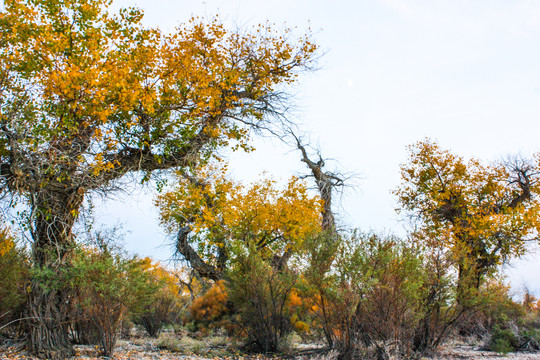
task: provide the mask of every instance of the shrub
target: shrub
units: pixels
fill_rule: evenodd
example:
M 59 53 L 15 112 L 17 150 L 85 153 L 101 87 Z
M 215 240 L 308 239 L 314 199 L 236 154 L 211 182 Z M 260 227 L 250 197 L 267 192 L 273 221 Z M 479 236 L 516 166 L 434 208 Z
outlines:
M 517 335 L 509 328 L 503 329 L 496 327 L 492 333 L 487 346 L 488 349 L 496 352 L 502 354 L 506 354 L 515 351 L 519 346 L 519 339 Z
M 426 274 L 423 270 L 422 259 L 414 248 L 401 245 L 395 240 L 370 238 L 362 244 L 368 248 L 370 262 L 365 263 L 364 274 L 370 274 L 374 281 L 370 284 L 364 284 L 364 295 L 356 310 L 356 319 L 373 342 L 387 348 L 387 344 L 398 344 L 397 355 L 410 357 L 413 351 L 415 331 L 419 324 L 424 312 L 422 301 L 425 297 Z
M 171 333 L 162 333 L 156 341 L 156 347 L 173 352 L 177 352 L 186 355 L 197 355 L 206 357 L 221 358 L 229 358 L 233 354 L 235 342 L 229 338 L 222 336 L 212 335 L 208 336 L 203 339 L 197 339 L 187 336 L 178 337 Z
M 149 258 L 145 258 L 141 264 L 144 270 L 148 273 L 150 281 L 157 290 L 153 297 L 152 301 L 145 306 L 141 314 L 137 315 L 134 319 L 136 324 L 142 325 L 151 337 L 157 337 L 165 325 L 171 323 L 179 317 L 181 311 L 180 306 L 182 302 L 181 291 L 178 281 L 171 272 L 154 262 Z
M 17 324 L 17 319 L 20 318 L 24 309 L 26 290 L 29 273 L 29 263 L 27 255 L 25 251 L 17 246 L 15 239 L 7 228 L 0 228 L 0 330 L 7 330 L 12 325 Z
M 110 357 L 113 352 L 119 330 L 123 320 L 131 313 L 140 313 L 151 300 L 158 288 L 152 282 L 149 274 L 145 271 L 141 260 L 137 258 L 128 258 L 119 253 L 115 253 L 105 247 L 100 249 L 79 249 L 76 253 L 72 264 L 70 280 L 72 286 L 75 290 L 77 295 L 76 301 L 77 313 L 84 317 L 76 319 L 86 325 L 86 329 L 81 330 L 94 332 L 101 348 L 102 355 Z
M 493 332 L 495 328 L 507 328 L 510 326 L 516 326 L 525 314 L 525 308 L 513 300 L 510 294 L 510 287 L 497 278 L 493 278 L 485 281 L 475 294 L 469 298 L 468 303 L 469 310 L 459 328 L 459 334 L 463 336 L 472 336 L 479 339 L 488 336 Z
M 540 329 L 536 328 L 523 328 L 525 329 L 520 329 L 519 334 L 519 349 L 517 350 L 524 351 L 536 351 L 540 350 Z
M 230 312 L 228 305 L 228 300 L 229 296 L 225 286 L 225 281 L 222 280 L 215 283 L 205 292 L 196 298 L 195 298 L 190 307 L 186 319 L 191 325 L 190 325 L 192 332 L 199 331 L 206 332 L 211 328 L 225 326 L 227 321 L 227 316 Z
M 338 350 L 343 357 L 353 356 L 355 344 L 360 340 L 357 336 L 357 332 L 355 328 L 356 312 L 364 292 L 363 287 L 367 281 L 363 281 L 362 265 L 364 258 L 360 249 L 352 238 L 342 238 L 337 241 L 330 241 L 323 234 L 306 242 L 309 265 L 304 274 L 308 285 L 308 296 L 313 300 L 313 305 L 310 310 L 321 330 L 329 347 Z
M 290 319 L 292 315 L 291 308 L 287 306 L 291 292 L 296 282 L 297 277 L 295 273 L 289 269 L 283 269 L 279 271 L 273 267 L 264 259 L 260 253 L 254 252 L 244 255 L 239 255 L 233 267 L 230 271 L 228 284 L 229 298 L 238 315 L 239 321 L 246 331 L 248 338 L 247 348 L 252 351 L 268 353 L 278 351 L 280 346 L 292 330 Z
M 354 233 L 350 236 L 341 238 L 337 243 L 327 244 L 324 237 L 313 240 L 318 243 L 308 245 L 308 266 L 304 274 L 314 305 L 311 310 L 330 347 L 338 350 L 343 358 L 364 356 L 371 351 L 375 357 L 395 356 L 400 357 L 416 356 L 433 347 L 444 333 L 445 319 L 439 314 L 451 312 L 448 305 L 451 289 L 447 278 L 448 265 L 438 257 L 428 256 L 421 247 L 394 237 L 369 234 Z

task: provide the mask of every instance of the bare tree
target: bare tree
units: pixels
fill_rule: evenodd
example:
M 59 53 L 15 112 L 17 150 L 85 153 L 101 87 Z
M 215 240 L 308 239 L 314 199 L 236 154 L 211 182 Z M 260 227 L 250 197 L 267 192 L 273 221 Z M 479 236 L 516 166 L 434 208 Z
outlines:
M 289 134 L 294 138 L 296 147 L 301 153 L 301 161 L 306 164 L 311 174 L 304 177 L 310 177 L 314 179 L 320 196 L 323 201 L 322 220 L 322 230 L 334 238 L 338 237 L 338 231 L 332 206 L 333 196 L 336 190 L 344 187 L 346 181 L 349 177 L 344 174 L 324 169 L 326 164 L 320 152 L 317 150 L 316 161 L 309 157 L 306 144 L 290 129 Z

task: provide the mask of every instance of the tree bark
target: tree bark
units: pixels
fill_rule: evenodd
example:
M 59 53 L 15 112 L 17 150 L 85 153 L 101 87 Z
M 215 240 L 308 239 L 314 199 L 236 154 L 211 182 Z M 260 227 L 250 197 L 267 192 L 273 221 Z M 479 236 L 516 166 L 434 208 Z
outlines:
M 69 304 L 66 303 L 66 292 L 59 290 L 53 290 L 45 289 L 42 284 L 34 280 L 31 286 L 31 292 L 29 296 L 28 308 L 30 321 L 30 334 L 29 345 L 31 352 L 40 358 L 58 360 L 64 359 L 74 354 L 68 333 L 69 315 Z
M 219 269 L 205 262 L 194 249 L 190 246 L 188 239 L 188 235 L 191 229 L 188 225 L 180 228 L 177 235 L 177 240 L 176 247 L 177 253 L 182 255 L 189 263 L 192 269 L 193 269 L 202 277 L 217 281 L 221 280 L 223 277 L 223 272 Z
M 74 354 L 69 336 L 69 330 L 71 307 L 71 294 L 65 280 L 65 271 L 69 266 L 74 245 L 72 230 L 79 209 L 82 204 L 83 195 L 78 192 L 64 193 L 56 193 L 51 191 L 42 193 L 32 206 L 35 214 L 32 232 L 33 241 L 32 254 L 35 271 L 31 281 L 31 290 L 28 295 L 28 314 L 30 329 L 29 347 L 32 353 L 41 358 L 57 360 L 64 359 Z

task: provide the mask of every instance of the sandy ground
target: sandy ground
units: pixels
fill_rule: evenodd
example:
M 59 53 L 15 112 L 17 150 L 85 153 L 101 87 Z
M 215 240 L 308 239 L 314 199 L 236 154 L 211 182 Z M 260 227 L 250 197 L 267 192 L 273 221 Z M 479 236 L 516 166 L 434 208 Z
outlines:
M 517 353 L 509 353 L 505 355 L 495 353 L 495 352 L 479 350 L 477 347 L 466 345 L 455 344 L 441 349 L 438 355 L 433 357 L 433 359 L 438 360 L 468 359 L 477 360 L 508 360 L 512 359 L 515 360 L 540 360 L 540 352 L 534 353 L 519 352 Z
M 438 355 L 431 358 L 434 360 L 455 360 L 459 359 L 484 360 L 540 360 L 540 352 L 536 353 L 511 353 L 504 355 L 488 351 L 483 351 L 471 345 L 453 344 L 441 350 Z M 113 359 L 122 360 L 178 360 L 183 359 L 204 360 L 217 359 L 191 355 L 183 355 L 160 350 L 150 345 L 135 345 L 128 342 L 121 342 L 117 347 Z M 21 359 L 32 360 L 38 360 L 19 347 L 12 346 L 10 347 L 0 347 L 0 359 L 5 360 L 17 360 Z M 97 348 L 89 346 L 75 346 L 76 356 L 72 359 L 97 360 L 105 360 L 109 358 L 97 356 Z M 277 359 L 277 357 L 267 357 L 260 355 L 256 356 L 232 356 L 224 359 L 248 360 L 255 359 Z M 328 358 L 325 356 L 318 356 L 315 358 L 322 359 Z M 309 359 L 309 357 L 304 356 L 297 359 Z M 424 358 L 426 360 L 430 358 Z

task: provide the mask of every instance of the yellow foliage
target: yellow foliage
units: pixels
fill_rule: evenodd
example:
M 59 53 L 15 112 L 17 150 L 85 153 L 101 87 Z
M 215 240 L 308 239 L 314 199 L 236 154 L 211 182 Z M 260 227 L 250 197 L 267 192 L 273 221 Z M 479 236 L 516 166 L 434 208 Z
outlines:
M 212 285 L 212 287 L 204 294 L 195 299 L 190 308 L 191 317 L 197 322 L 210 321 L 214 320 L 224 315 L 227 311 L 226 305 L 228 297 L 225 287 L 224 281 L 219 281 Z
M 289 305 L 292 307 L 294 307 L 302 305 L 302 300 L 300 296 L 298 296 L 297 292 L 293 290 L 290 294 L 289 297 Z
M 50 1 L 46 0 L 4 0 L 4 9 L 0 14 L 0 71 L 7 85 L 3 90 L 6 99 L 15 99 L 13 104 L 28 103 L 33 107 L 9 131 L 21 126 L 32 135 L 20 139 L 32 150 L 40 153 L 50 150 L 48 163 L 70 161 L 70 168 L 77 157 L 80 166 L 71 172 L 84 179 L 102 177 L 113 171 L 125 172 L 148 168 L 152 170 L 174 167 L 148 161 L 136 163 L 132 158 L 134 150 L 137 154 L 166 156 L 189 148 L 194 137 L 209 146 L 209 150 L 232 143 L 248 150 L 249 127 L 234 118 L 261 120 L 265 114 L 260 99 L 266 102 L 269 94 L 281 89 L 281 85 L 295 82 L 299 70 L 308 67 L 317 48 L 307 35 L 293 42 L 267 24 L 256 26 L 249 32 L 231 32 L 216 18 L 209 21 L 193 18 L 172 33 L 164 33 L 158 28 L 148 28 L 142 24 L 143 11 L 133 8 L 123 9 L 117 14 L 109 13 L 111 0 Z M 186 165 L 184 159 L 173 166 Z M 13 121 L 2 116 L 2 121 Z
M 15 242 L 13 237 L 8 228 L 0 228 L 0 256 L 3 256 L 12 250 L 15 246 Z
M 160 195 L 155 202 L 160 210 L 161 223 L 172 233 L 176 232 L 179 226 L 189 225 L 204 247 L 203 256 L 212 256 L 219 249 L 224 249 L 233 255 L 237 252 L 244 252 L 254 248 L 271 254 L 297 248 L 305 238 L 320 231 L 320 214 L 322 206 L 320 197 L 308 195 L 306 183 L 295 177 L 291 178 L 284 189 L 278 189 L 276 181 L 271 179 L 262 179 L 248 186 L 237 183 L 227 178 L 225 168 L 217 169 L 207 168 L 201 170 L 199 178 L 204 179 L 193 182 L 180 175 L 178 177 L 178 185 L 172 190 Z
M 410 160 L 400 169 L 403 183 L 394 193 L 398 196 L 402 209 L 420 221 L 419 237 L 432 241 L 431 245 L 441 246 L 449 248 L 460 265 L 462 270 L 471 269 L 479 275 L 485 275 L 508 258 L 524 254 L 526 241 L 536 237 L 540 229 L 539 164 L 537 159 L 529 161 L 518 158 L 508 162 L 485 165 L 475 158 L 467 161 L 442 149 L 435 143 L 426 140 L 410 146 Z
M 293 323 L 293 325 L 296 331 L 301 332 L 306 332 L 306 333 L 310 331 L 310 328 L 308 324 L 304 322 L 300 321 L 297 321 Z
M 145 272 L 149 274 L 153 278 L 154 282 L 160 284 L 160 291 L 161 291 L 174 298 L 181 298 L 183 294 L 182 293 L 182 289 L 177 278 L 172 271 L 167 269 L 157 262 L 148 257 L 146 257 L 140 261 L 140 265 Z

